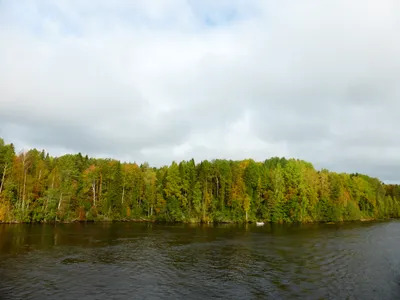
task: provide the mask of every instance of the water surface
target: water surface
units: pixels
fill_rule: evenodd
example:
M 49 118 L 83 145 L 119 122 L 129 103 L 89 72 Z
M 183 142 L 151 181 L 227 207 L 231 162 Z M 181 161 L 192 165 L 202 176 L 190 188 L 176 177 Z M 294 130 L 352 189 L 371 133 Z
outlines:
M 385 222 L 311 225 L 267 225 L 260 227 L 253 225 L 218 225 L 214 226 L 186 225 L 169 225 L 137 223 L 58 224 L 54 225 L 0 225 L 0 295 L 6 299 L 234 299 L 400 299 L 400 221 Z

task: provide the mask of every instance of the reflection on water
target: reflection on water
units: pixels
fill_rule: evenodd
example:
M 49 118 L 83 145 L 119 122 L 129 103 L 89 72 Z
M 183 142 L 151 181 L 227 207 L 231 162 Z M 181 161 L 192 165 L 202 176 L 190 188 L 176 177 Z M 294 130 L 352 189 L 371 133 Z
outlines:
M 167 225 L 147 223 L 117 223 L 34 225 L 19 224 L 9 225 L 0 225 L 0 270 L 1 274 L 0 293 L 6 299 L 124 299 L 325 299 L 400 299 L 400 221 L 387 222 L 307 225 L 267 225 L 260 227 L 249 225 Z

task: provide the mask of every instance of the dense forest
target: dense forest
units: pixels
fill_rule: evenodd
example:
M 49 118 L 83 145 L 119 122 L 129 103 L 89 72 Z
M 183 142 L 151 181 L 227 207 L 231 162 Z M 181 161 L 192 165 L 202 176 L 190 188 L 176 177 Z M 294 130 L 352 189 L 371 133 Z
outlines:
M 147 164 L 125 163 L 110 159 L 94 159 L 80 154 L 52 157 L 44 151 L 32 150 L 16 153 L 13 144 L 5 144 L 4 140 L 0 139 L 0 222 L 34 222 L 110 220 L 147 220 L 187 222 L 252 222 L 261 220 L 269 222 L 305 222 L 338 221 L 387 218 L 395 218 L 400 216 L 400 185 L 386 185 L 378 179 L 359 174 L 334 173 L 324 169 L 316 170 L 311 163 L 296 159 L 272 158 L 259 163 L 251 159 L 241 161 L 223 160 L 203 161 L 196 164 L 194 160 L 180 162 L 158 168 L 151 167 Z

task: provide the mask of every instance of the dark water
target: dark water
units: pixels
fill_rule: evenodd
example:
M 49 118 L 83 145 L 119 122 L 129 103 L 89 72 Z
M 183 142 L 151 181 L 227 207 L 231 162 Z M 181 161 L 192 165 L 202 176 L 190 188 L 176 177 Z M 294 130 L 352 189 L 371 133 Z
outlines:
M 38 225 L 0 225 L 0 296 L 5 299 L 212 299 L 400 299 L 400 221 L 374 223 L 357 223 L 337 225 L 267 226 L 259 227 L 251 225 L 243 226 L 226 225 L 212 226 L 168 225 L 128 223 Z

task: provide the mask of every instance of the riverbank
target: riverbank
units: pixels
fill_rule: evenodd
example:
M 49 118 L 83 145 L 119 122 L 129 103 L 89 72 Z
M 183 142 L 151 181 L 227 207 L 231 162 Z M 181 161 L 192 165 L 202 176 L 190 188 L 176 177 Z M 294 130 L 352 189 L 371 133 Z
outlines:
M 170 224 L 256 224 L 256 221 L 242 221 L 214 221 L 210 222 L 194 221 L 166 221 L 150 219 L 118 219 L 114 220 L 110 219 L 103 219 L 101 220 L 81 220 L 59 221 L 61 220 L 53 221 L 44 221 L 34 222 L 18 221 L 0 222 L 0 224 L 61 224 L 84 223 L 147 223 Z M 273 222 L 261 221 L 267 224 L 331 224 L 329 225 L 345 223 L 364 222 L 374 222 L 391 220 L 395 220 L 397 218 L 361 218 L 363 219 L 353 220 L 329 221 L 288 222 Z

